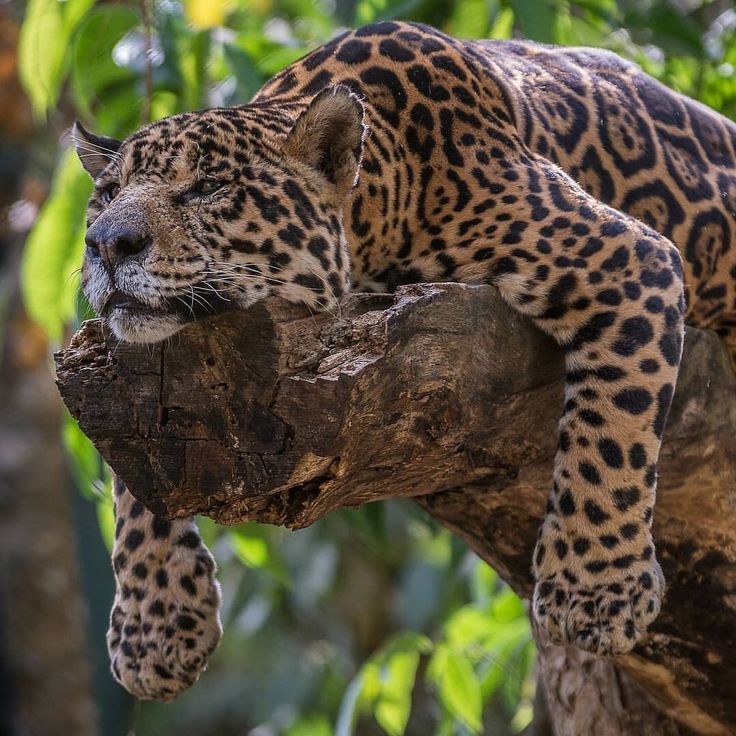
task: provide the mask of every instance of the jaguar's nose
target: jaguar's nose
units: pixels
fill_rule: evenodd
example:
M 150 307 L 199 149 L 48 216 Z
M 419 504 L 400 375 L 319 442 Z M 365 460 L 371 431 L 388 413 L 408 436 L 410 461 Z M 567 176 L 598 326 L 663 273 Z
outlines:
M 109 222 L 100 217 L 87 231 L 85 241 L 91 255 L 100 257 L 106 268 L 111 271 L 125 261 L 139 257 L 146 249 L 151 239 L 144 230 L 133 224 L 116 222 Z

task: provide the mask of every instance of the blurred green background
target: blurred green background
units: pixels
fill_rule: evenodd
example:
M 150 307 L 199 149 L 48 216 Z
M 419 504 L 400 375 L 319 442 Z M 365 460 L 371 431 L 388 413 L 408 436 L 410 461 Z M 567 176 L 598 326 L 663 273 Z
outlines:
M 147 121 L 185 110 L 244 102 L 274 73 L 346 28 L 382 19 L 420 20 L 462 37 L 525 38 L 551 43 L 607 47 L 635 61 L 660 80 L 736 118 L 736 13 L 730 0 L 144 0 L 137 2 L 33 0 L 0 3 L 0 377 L 4 413 L 0 424 L 0 576 L 0 733 L 85 734 L 298 736 L 508 734 L 531 732 L 535 691 L 534 651 L 524 606 L 486 565 L 410 503 L 393 502 L 335 514 L 299 533 L 255 525 L 225 529 L 203 519 L 203 532 L 219 561 L 225 601 L 225 637 L 205 677 L 174 704 L 136 704 L 109 678 L 103 640 L 113 579 L 105 557 L 111 536 L 110 478 L 95 451 L 63 411 L 53 391 L 50 352 L 62 345 L 90 310 L 79 295 L 77 271 L 83 251 L 84 207 L 92 186 L 69 147 L 68 129 L 75 116 L 95 132 L 122 138 Z M 66 632 L 64 643 L 39 628 L 51 616 Z M 44 530 L 55 530 L 55 543 L 42 544 Z M 46 586 L 51 570 L 66 586 Z

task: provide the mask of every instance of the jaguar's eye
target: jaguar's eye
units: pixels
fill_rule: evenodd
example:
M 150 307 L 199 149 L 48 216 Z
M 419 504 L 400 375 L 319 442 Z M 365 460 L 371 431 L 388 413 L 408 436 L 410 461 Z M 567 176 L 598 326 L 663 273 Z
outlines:
M 104 204 L 108 204 L 119 194 L 120 190 L 120 186 L 116 183 L 112 183 L 105 187 L 102 192 L 100 196 L 101 199 Z
M 198 182 L 195 186 L 196 191 L 203 194 L 207 194 L 212 193 L 221 187 L 222 183 L 218 181 L 214 180 L 207 179 L 203 179 Z
M 192 184 L 184 193 L 180 195 L 180 201 L 186 203 L 199 201 L 212 195 L 223 188 L 225 186 L 225 182 L 215 179 L 200 179 Z

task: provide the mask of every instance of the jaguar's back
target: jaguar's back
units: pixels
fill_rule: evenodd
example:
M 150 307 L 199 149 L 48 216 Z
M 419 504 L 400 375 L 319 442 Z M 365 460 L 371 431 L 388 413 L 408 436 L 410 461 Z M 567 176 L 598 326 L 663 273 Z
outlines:
M 413 280 L 486 277 L 476 269 L 449 270 L 446 253 L 462 248 L 472 227 L 464 197 L 483 186 L 473 169 L 484 168 L 493 156 L 509 166 L 525 149 L 559 166 L 596 199 L 637 218 L 670 239 L 684 256 L 689 323 L 718 330 L 736 355 L 732 334 L 736 321 L 736 248 L 731 247 L 736 231 L 736 125 L 710 109 L 665 87 L 633 64 L 608 51 L 589 48 L 563 48 L 522 41 L 458 40 L 417 24 L 382 23 L 342 35 L 275 77 L 257 96 L 256 100 L 297 100 L 328 84 L 346 83 L 369 102 L 369 135 L 362 174 L 353 198 L 348 237 L 355 256 L 353 274 L 359 286 L 387 287 Z M 440 220 L 452 214 L 450 243 L 443 257 L 426 258 L 433 239 L 416 237 L 427 210 Z M 407 212 L 416 216 L 410 249 L 400 225 Z M 389 183 L 383 169 L 396 150 Z M 464 171 L 463 181 L 455 180 L 456 171 Z
M 688 321 L 701 327 L 713 327 L 726 336 L 736 324 L 736 255 L 733 240 L 736 235 L 736 125 L 698 102 L 678 94 L 610 52 L 593 49 L 560 49 L 528 43 L 502 42 L 484 45 L 497 60 L 502 49 L 504 67 L 510 71 L 509 80 L 519 92 L 520 119 L 526 145 L 559 165 L 597 199 L 638 218 L 673 241 L 684 257 L 686 289 L 692 285 L 688 298 Z

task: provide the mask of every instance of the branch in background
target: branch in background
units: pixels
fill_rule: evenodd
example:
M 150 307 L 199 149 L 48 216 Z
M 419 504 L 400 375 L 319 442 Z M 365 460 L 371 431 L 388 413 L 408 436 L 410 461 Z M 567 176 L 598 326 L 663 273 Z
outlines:
M 145 90 L 144 105 L 142 113 L 143 122 L 147 123 L 151 121 L 151 111 L 153 96 L 153 61 L 152 38 L 152 27 L 153 25 L 151 7 L 151 0 L 140 0 L 141 10 L 143 18 L 144 44 L 144 78 Z
M 491 287 L 442 284 L 405 286 L 394 295 L 355 295 L 344 301 L 341 316 L 308 316 L 305 310 L 274 299 L 261 302 L 246 313 L 233 313 L 190 326 L 169 346 L 128 346 L 106 337 L 100 321 L 87 322 L 67 350 L 57 354 L 58 383 L 70 411 L 133 493 L 155 512 L 175 516 L 202 513 L 226 524 L 253 519 L 296 528 L 308 525 L 334 509 L 397 496 L 412 497 L 493 566 L 522 597 L 531 592 L 530 560 L 551 477 L 564 375 L 562 356 L 554 344 L 508 308 Z M 736 660 L 727 654 L 736 650 L 734 553 L 736 540 L 736 381 L 717 336 L 689 329 L 681 375 L 660 460 L 660 481 L 654 534 L 669 586 L 667 600 L 647 642 L 596 675 L 623 694 L 618 679 L 622 670 L 646 687 L 660 706 L 663 723 L 673 716 L 701 734 L 734 733 Z M 565 712 L 550 702 L 550 713 Z

